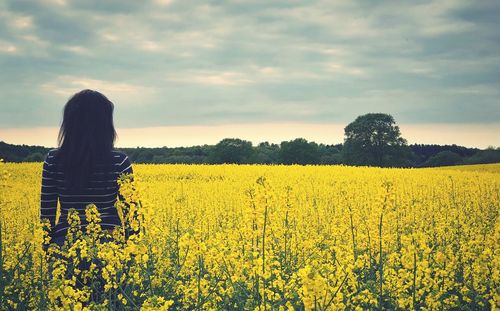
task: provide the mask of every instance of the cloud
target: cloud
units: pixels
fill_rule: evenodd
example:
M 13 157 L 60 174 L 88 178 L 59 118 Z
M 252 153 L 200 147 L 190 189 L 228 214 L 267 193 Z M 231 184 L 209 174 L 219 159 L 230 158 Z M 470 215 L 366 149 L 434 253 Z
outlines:
M 116 100 L 125 105 L 141 105 L 149 103 L 147 100 L 154 91 L 150 87 L 141 85 L 136 85 L 128 83 L 109 81 L 73 76 L 61 76 L 54 80 L 41 85 L 42 92 L 49 92 L 62 97 L 67 98 L 73 94 L 84 89 L 92 89 L 101 92 L 113 100 Z
M 192 83 L 209 85 L 222 86 L 228 86 L 245 84 L 253 82 L 247 78 L 243 74 L 235 72 L 225 72 L 194 72 L 183 75 L 178 75 L 174 77 L 168 78 L 168 80 L 172 81 Z
M 16 46 L 10 43 L 6 42 L 0 42 L 0 53 L 16 53 L 17 49 L 18 50 Z
M 410 123 L 500 123 L 500 95 L 496 90 L 500 82 L 500 35 L 498 31 L 499 1 L 472 2 L 460 0 L 404 2 L 384 1 L 298 1 L 292 0 L 260 1 L 147 1 L 7 0 L 0 3 L 0 108 L 0 122 L 5 126 L 52 126 L 59 121 L 61 106 L 68 97 L 82 88 L 97 88 L 117 103 L 117 124 L 133 127 L 269 122 L 348 123 L 360 114 L 377 111 L 392 113 L 398 121 Z

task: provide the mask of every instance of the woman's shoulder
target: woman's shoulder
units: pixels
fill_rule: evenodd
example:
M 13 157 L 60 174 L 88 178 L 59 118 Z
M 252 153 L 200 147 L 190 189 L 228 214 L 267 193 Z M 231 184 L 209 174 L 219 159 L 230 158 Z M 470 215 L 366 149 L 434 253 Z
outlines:
M 111 152 L 112 156 L 115 160 L 117 160 L 121 162 L 126 159 L 128 159 L 128 155 L 125 152 L 118 150 L 113 149 Z
M 54 158 L 57 154 L 59 150 L 59 148 L 52 148 L 54 149 L 50 149 L 47 153 L 45 158 L 47 159 L 45 160 L 49 160 Z
M 57 148 L 53 148 L 55 149 L 51 149 L 47 152 L 43 161 L 44 165 L 44 168 L 48 170 L 51 169 L 55 168 L 57 166 L 58 162 L 57 154 L 58 150 Z

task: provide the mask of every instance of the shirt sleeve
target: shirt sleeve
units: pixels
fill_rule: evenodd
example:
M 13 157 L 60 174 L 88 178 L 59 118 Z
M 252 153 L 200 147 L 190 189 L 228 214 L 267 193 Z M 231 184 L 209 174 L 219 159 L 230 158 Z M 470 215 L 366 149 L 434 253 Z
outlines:
M 40 220 L 44 219 L 48 219 L 52 229 L 55 225 L 56 213 L 57 208 L 58 196 L 56 182 L 56 178 L 57 180 L 55 169 L 56 165 L 51 162 L 53 157 L 49 151 L 46 157 L 43 164 L 42 177 L 41 188 L 40 211 Z
M 126 154 L 124 159 L 119 166 L 120 174 L 126 173 L 127 174 L 133 174 L 133 171 L 131 163 L 127 155 Z
M 119 167 L 118 171 L 120 172 L 119 175 L 125 174 L 133 174 L 133 171 L 131 163 L 127 155 L 126 154 L 124 158 L 122 161 L 119 165 L 118 167 Z M 120 192 L 119 191 L 118 196 L 121 201 L 125 201 L 124 197 L 122 196 Z M 131 175 L 131 181 L 133 181 L 134 180 L 133 175 Z
M 134 180 L 133 171 L 131 163 L 127 155 L 122 162 L 119 167 L 120 167 L 120 175 L 123 174 L 131 174 L 131 181 L 133 182 Z M 131 235 L 139 233 L 139 231 L 134 230 L 130 227 L 128 225 L 125 229 L 125 234 L 127 239 Z M 128 205 L 128 204 L 122 194 L 119 192 L 118 194 L 119 200 L 123 202 L 124 204 Z M 123 210 L 123 215 L 124 219 L 128 219 L 128 209 Z

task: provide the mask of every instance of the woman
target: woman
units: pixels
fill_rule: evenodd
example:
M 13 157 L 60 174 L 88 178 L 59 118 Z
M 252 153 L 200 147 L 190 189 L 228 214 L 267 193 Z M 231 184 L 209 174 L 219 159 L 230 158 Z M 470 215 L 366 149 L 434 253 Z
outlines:
M 52 242 L 62 246 L 69 226 L 67 220 L 68 210 L 73 207 L 79 212 L 82 230 L 87 224 L 85 217 L 85 209 L 88 204 L 94 203 L 101 215 L 101 228 L 111 230 L 116 226 L 120 226 L 121 222 L 115 206 L 119 188 L 117 182 L 118 176 L 123 173 L 133 174 L 132 167 L 127 155 L 122 152 L 113 150 L 117 135 L 113 123 L 114 104 L 102 94 L 92 90 L 82 90 L 71 97 L 64 107 L 63 118 L 58 137 L 59 148 L 50 150 L 47 155 L 43 165 L 41 195 L 41 209 L 40 218 L 49 220 L 51 227 L 49 234 Z M 57 224 L 55 223 L 58 200 L 60 204 L 60 216 Z

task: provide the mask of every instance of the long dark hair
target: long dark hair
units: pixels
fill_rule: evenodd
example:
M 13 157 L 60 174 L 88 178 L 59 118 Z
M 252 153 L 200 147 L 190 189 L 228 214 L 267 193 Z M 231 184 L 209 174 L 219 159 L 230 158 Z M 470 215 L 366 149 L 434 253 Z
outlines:
M 114 147 L 114 143 L 117 136 L 113 123 L 113 116 L 114 104 L 104 95 L 96 91 L 86 89 L 74 94 L 68 101 L 64 107 L 63 114 L 63 120 L 59 131 L 58 140 L 59 150 L 57 154 L 58 163 L 61 165 L 70 189 L 80 188 L 84 186 L 96 164 L 109 158 L 110 152 Z

